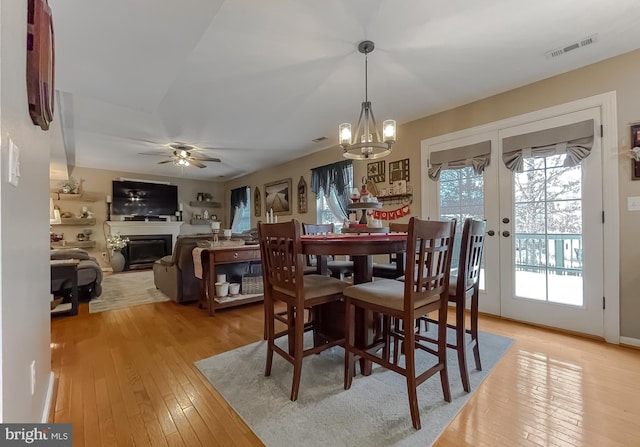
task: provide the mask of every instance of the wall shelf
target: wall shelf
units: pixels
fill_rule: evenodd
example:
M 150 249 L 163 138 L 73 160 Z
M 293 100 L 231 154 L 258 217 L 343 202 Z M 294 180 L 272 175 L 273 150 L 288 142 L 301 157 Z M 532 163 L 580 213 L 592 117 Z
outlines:
M 383 196 L 377 196 L 378 201 L 384 203 L 384 204 L 389 203 L 405 204 L 406 203 L 411 204 L 413 200 L 413 193 L 407 193 L 405 194 L 399 194 Z
M 96 219 L 94 218 L 61 218 L 61 225 L 77 225 L 92 226 L 96 224 Z
M 89 241 L 65 241 L 64 245 L 58 242 L 51 243 L 51 247 L 56 249 L 63 248 L 94 248 L 96 245 L 96 241 L 91 240 Z
M 59 192 L 55 191 L 51 191 L 50 196 L 53 200 L 70 201 L 76 201 L 95 202 L 101 199 L 102 194 L 95 192 L 88 192 L 88 191 L 77 194 L 66 194 Z
M 220 202 L 216 202 L 210 201 L 209 202 L 205 201 L 190 201 L 188 205 L 192 207 L 209 208 L 218 208 L 222 207 Z

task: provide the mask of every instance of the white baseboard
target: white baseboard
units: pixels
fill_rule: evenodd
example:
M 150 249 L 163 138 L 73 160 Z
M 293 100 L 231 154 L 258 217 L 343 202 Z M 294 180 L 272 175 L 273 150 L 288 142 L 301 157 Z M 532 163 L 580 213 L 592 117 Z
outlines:
M 640 347 L 640 339 L 628 337 L 625 337 L 621 336 L 620 339 L 620 343 L 623 344 L 631 346 Z
M 48 422 L 48 418 L 50 411 L 52 402 L 54 381 L 54 374 L 52 370 L 49 376 L 49 380 L 46 397 L 43 410 L 41 421 L 43 424 Z

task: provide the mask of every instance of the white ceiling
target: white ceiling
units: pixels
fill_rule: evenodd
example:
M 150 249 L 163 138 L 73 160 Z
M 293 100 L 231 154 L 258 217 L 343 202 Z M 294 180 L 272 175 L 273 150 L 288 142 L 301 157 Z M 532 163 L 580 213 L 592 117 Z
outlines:
M 106 0 L 51 0 L 56 42 L 56 84 L 65 149 L 75 156 L 75 165 L 158 175 L 220 180 L 248 173 L 337 144 L 337 125 L 342 122 L 356 123 L 364 93 L 364 56 L 356 50 L 360 40 L 374 40 L 377 49 L 369 55 L 369 96 L 378 121 L 393 117 L 400 124 L 640 48 L 640 2 L 636 0 L 448 0 Z M 222 158 L 222 163 L 207 163 L 208 168 L 180 168 L 169 163 L 160 165 L 161 156 L 138 155 L 177 141 L 208 148 L 203 155 Z M 567 45 L 597 33 L 598 42 L 550 60 L 544 53 Z M 313 138 L 328 136 L 326 141 L 314 144 Z

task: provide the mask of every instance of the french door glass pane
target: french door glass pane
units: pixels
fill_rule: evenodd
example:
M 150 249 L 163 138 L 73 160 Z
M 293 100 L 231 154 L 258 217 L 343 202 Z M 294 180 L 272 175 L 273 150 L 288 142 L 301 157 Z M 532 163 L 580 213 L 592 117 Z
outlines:
M 456 236 L 454 243 L 454 251 L 452 257 L 452 269 L 457 269 L 460 250 L 460 241 L 463 221 L 467 218 L 484 219 L 484 177 L 475 173 L 471 167 L 442 171 L 439 180 L 439 206 L 440 214 L 439 219 L 457 219 Z M 479 283 L 480 289 L 484 291 L 484 258 L 483 260 Z
M 515 296 L 533 299 L 581 306 L 583 302 L 582 259 L 582 174 L 580 166 L 564 167 L 565 154 L 550 157 L 525 159 L 523 173 L 514 173 L 515 247 Z

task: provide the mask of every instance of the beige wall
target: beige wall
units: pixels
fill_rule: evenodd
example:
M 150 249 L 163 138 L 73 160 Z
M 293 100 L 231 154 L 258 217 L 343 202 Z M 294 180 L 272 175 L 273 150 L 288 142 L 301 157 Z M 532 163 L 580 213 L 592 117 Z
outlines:
M 105 231 L 108 235 L 109 229 L 105 223 L 106 217 L 106 195 L 112 195 L 112 180 L 122 177 L 132 179 L 166 181 L 178 186 L 178 201 L 183 204 L 183 219 L 185 223 L 181 229 L 181 233 L 211 232 L 210 227 L 189 225 L 189 221 L 194 214 L 202 214 L 205 208 L 193 207 L 188 204 L 196 201 L 197 192 L 205 192 L 211 194 L 215 202 L 221 202 L 220 209 L 206 208 L 212 214 L 216 214 L 223 222 L 222 227 L 228 226 L 228 222 L 225 218 L 223 210 L 228 206 L 228 199 L 225 203 L 224 185 L 220 183 L 192 180 L 181 177 L 164 177 L 87 168 L 75 167 L 70 174 L 76 181 L 81 181 L 83 191 L 87 192 L 91 196 L 97 196 L 97 201 L 55 201 L 61 211 L 80 212 L 81 206 L 87 206 L 89 210 L 95 213 L 96 225 L 87 227 L 81 226 L 55 225 L 52 230 L 56 233 L 64 233 L 66 241 L 76 241 L 76 235 L 86 228 L 93 229 L 92 239 L 96 241 L 96 248 L 86 250 L 98 259 L 103 267 L 108 267 L 108 262 L 102 258 L 101 253 L 106 252 L 105 243 Z M 51 190 L 58 190 L 59 181 L 50 181 Z
M 414 199 L 411 208 L 411 215 L 420 216 L 420 144 L 422 140 L 552 106 L 611 91 L 617 91 L 618 134 L 620 151 L 629 149 L 629 123 L 640 121 L 640 89 L 638 83 L 640 68 L 640 49 L 621 56 L 478 101 L 417 120 L 402 126 L 398 129 L 398 141 L 391 156 L 387 158 L 386 162 L 410 158 L 410 183 L 414 191 Z M 628 196 L 640 196 L 640 181 L 630 181 L 630 159 L 623 154 L 619 154 L 620 226 L 620 266 L 621 335 L 640 340 L 640 291 L 640 242 L 636 232 L 640 225 L 640 213 L 626 211 L 626 200 Z M 227 189 L 243 184 L 260 187 L 263 194 L 263 183 L 283 178 L 285 171 L 296 183 L 300 175 L 304 175 L 308 182 L 310 168 L 342 160 L 339 148 L 332 148 L 285 164 L 267 169 L 227 183 Z M 305 221 L 315 221 L 315 207 L 311 203 L 309 214 L 301 216 L 294 213 L 292 217 Z M 354 162 L 356 180 L 366 173 L 366 162 Z M 310 194 L 310 202 L 314 196 Z
M 51 132 L 45 132 L 32 124 L 28 110 L 25 74 L 26 61 L 27 10 L 25 1 L 0 0 L 0 130 L 1 134 L 0 215 L 0 315 L 1 341 L 0 422 L 41 422 L 48 388 L 51 383 L 50 312 L 50 275 L 48 239 L 48 185 Z M 9 138 L 20 148 L 20 174 L 18 186 L 8 184 L 8 154 Z M 31 363 L 35 361 L 35 390 L 31 392 Z

